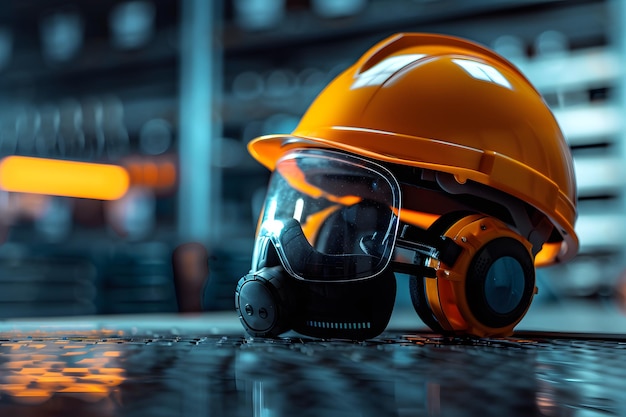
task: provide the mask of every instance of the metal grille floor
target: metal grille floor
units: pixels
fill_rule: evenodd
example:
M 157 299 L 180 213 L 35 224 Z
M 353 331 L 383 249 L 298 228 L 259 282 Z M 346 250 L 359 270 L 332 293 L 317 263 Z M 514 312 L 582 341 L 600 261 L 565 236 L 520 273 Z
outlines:
M 238 332 L 219 334 L 180 334 L 176 331 L 141 330 L 140 325 L 111 328 L 66 330 L 56 327 L 39 330 L 14 328 L 0 333 L 0 416 L 198 416 L 435 416 L 626 416 L 626 337 L 554 333 L 517 333 L 515 337 L 503 339 L 450 339 L 426 333 L 389 332 L 376 339 L 361 343 L 290 338 L 275 340 L 245 338 Z

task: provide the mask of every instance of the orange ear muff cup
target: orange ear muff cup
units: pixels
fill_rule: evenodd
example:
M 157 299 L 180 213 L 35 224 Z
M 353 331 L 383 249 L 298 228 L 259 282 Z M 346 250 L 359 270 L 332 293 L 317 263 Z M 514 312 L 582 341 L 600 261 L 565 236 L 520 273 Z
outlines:
M 440 234 L 452 239 L 462 248 L 462 253 L 452 266 L 432 258 L 429 266 L 437 269 L 437 278 L 424 280 L 424 290 L 430 313 L 445 332 L 466 333 L 481 337 L 510 335 L 515 325 L 522 319 L 530 305 L 535 291 L 535 274 L 531 244 L 498 219 L 475 214 L 451 222 L 446 231 Z

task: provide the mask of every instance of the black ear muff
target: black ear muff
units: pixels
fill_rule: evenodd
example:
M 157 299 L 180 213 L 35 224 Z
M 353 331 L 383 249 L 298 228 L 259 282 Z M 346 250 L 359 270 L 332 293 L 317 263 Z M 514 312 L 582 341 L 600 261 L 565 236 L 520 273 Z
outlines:
M 469 267 L 466 282 L 466 297 L 469 308 L 476 319 L 484 325 L 493 328 L 501 328 L 515 323 L 522 318 L 532 301 L 535 285 L 535 274 L 534 263 L 527 249 L 519 241 L 509 237 L 495 238 L 483 246 L 475 255 Z
M 531 244 L 502 221 L 492 217 L 462 212 L 443 216 L 434 223 L 428 231 L 453 240 L 461 250 L 456 258 L 449 262 L 438 259 L 432 264 L 439 269 L 434 280 L 416 278 L 411 284 L 411 295 L 416 310 L 424 322 L 436 331 L 471 334 L 480 337 L 510 335 L 529 307 L 535 292 L 535 271 Z
M 439 333 L 447 333 L 446 329 L 439 323 L 430 306 L 427 298 L 425 286 L 425 277 L 421 276 L 409 276 L 409 287 L 412 303 L 416 312 L 422 321 L 432 330 Z M 448 229 L 459 220 L 474 213 L 467 211 L 454 211 L 441 215 L 428 229 L 428 233 L 434 236 L 443 236 Z
M 247 332 L 253 336 L 264 337 L 274 337 L 292 329 L 291 313 L 293 301 L 295 297 L 295 291 L 289 289 L 291 281 L 281 266 L 273 267 L 266 267 L 256 272 L 247 274 L 239 280 L 235 293 L 235 307 L 241 322 Z

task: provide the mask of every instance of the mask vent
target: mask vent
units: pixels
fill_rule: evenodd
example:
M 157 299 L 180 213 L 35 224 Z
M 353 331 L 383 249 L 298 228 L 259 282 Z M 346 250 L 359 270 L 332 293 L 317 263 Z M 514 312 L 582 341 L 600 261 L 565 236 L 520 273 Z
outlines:
M 337 322 L 315 321 L 306 321 L 307 326 L 315 328 L 334 329 L 346 329 L 350 330 L 367 329 L 371 329 L 371 322 Z

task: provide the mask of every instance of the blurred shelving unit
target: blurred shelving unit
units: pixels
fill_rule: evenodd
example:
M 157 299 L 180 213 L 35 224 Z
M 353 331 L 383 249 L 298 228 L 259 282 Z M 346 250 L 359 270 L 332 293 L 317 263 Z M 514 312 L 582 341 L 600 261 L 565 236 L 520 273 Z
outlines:
M 0 191 L 1 230 L 3 243 L 0 247 L 1 291 L 0 317 L 8 317 L 173 311 L 177 308 L 171 269 L 171 251 L 176 242 L 176 190 L 178 160 L 176 155 L 179 81 L 179 5 L 177 0 L 122 1 L 98 0 L 86 2 L 63 0 L 26 0 L 17 2 L 3 2 L 0 6 L 0 156 L 18 155 L 120 165 L 128 171 L 132 187 L 121 200 L 111 201 L 30 195 Z
M 186 238 L 180 235 L 180 192 L 192 179 L 178 176 L 182 164 L 180 135 L 187 128 L 206 129 L 206 121 L 180 114 L 188 99 L 182 91 L 183 64 L 190 54 L 201 54 L 214 65 L 203 87 L 211 86 L 215 110 L 195 113 L 214 122 L 205 140 L 219 142 L 216 155 L 206 157 L 206 166 L 219 174 L 214 198 L 220 231 L 206 242 L 211 255 L 210 308 L 232 309 L 232 288 L 249 266 L 253 234 L 269 173 L 249 156 L 245 146 L 250 139 L 266 133 L 289 133 L 321 89 L 374 43 L 394 33 L 404 31 L 444 33 L 461 36 L 495 48 L 521 68 L 542 93 L 561 124 L 573 152 L 578 182 L 580 215 L 577 229 L 582 243 L 580 256 L 569 264 L 541 270 L 542 280 L 561 296 L 609 296 L 625 265 L 622 238 L 626 231 L 626 191 L 623 178 L 626 153 L 622 116 L 626 103 L 623 97 L 625 43 L 623 2 L 614 0 L 225 0 L 212 2 L 213 38 L 198 43 L 200 50 L 181 49 L 181 32 L 191 23 L 181 10 L 193 0 L 24 0 L 0 3 L 0 157 L 17 154 L 120 164 L 126 167 L 136 188 L 117 204 L 74 199 L 19 197 L 0 191 L 0 210 L 21 207 L 0 249 L 0 270 L 30 272 L 30 282 L 54 282 L 58 277 L 22 265 L 63 260 L 63 267 L 85 272 L 66 275 L 77 279 L 66 287 L 79 294 L 80 304 L 67 301 L 67 314 L 176 310 L 169 267 L 172 247 Z M 13 311 L 23 315 L 42 313 L 32 295 Z M 41 285 L 41 293 L 54 294 Z M 0 316 L 11 315 L 0 308 Z M 198 231 L 212 225 L 200 224 Z

